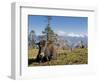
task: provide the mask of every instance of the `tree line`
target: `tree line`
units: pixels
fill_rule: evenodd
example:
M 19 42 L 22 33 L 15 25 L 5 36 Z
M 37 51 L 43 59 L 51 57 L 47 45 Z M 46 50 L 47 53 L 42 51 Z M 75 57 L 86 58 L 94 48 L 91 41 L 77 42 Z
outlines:
M 58 35 L 53 31 L 49 25 L 42 31 L 43 36 L 42 34 L 41 40 L 46 40 L 48 42 L 49 41 L 53 41 L 53 42 L 57 41 L 57 37 Z M 35 40 L 36 36 L 37 38 L 35 31 L 33 30 L 31 30 L 28 36 L 28 45 L 31 47 L 35 47 L 36 38 Z

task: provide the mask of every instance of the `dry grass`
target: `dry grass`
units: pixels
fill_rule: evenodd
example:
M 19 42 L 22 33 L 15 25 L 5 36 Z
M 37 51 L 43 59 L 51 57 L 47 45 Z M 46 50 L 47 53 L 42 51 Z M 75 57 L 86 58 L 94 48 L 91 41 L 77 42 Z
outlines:
M 54 65 L 67 65 L 80 64 L 87 64 L 88 62 L 88 52 L 87 54 L 88 50 L 85 48 L 82 49 L 78 48 L 76 49 L 75 49 L 71 52 L 68 50 L 57 50 L 57 55 L 58 53 L 57 58 L 57 60 L 52 60 L 48 62 L 40 64 L 36 62 L 32 61 L 35 59 L 33 58 L 36 58 L 38 51 L 38 49 L 29 49 L 28 55 L 29 59 L 29 61 L 32 60 L 31 64 L 28 65 L 31 66 L 41 66 Z
M 33 58 L 37 58 L 36 57 L 38 53 L 38 49 L 34 49 L 30 48 L 29 50 L 28 48 L 28 57 L 29 59 Z

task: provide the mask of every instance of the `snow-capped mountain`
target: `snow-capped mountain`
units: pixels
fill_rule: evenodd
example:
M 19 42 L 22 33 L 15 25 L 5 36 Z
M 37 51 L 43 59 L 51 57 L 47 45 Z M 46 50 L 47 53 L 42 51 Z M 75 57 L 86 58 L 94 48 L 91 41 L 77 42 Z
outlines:
M 64 44 L 71 46 L 69 47 L 74 47 L 78 45 L 80 42 L 81 40 L 82 42 L 86 47 L 88 44 L 88 37 L 86 36 L 83 37 L 79 36 L 81 37 L 69 36 L 58 36 L 57 39 L 57 43 L 64 43 L 61 45 L 66 45 Z M 38 42 L 42 39 L 40 38 L 43 38 L 43 35 L 39 35 L 35 37 L 35 41 Z
M 84 42 L 82 43 L 87 46 L 88 44 L 88 37 L 87 36 L 83 37 L 77 37 L 65 36 L 58 36 L 59 39 L 62 38 L 64 39 L 66 43 L 70 45 L 70 47 L 75 47 L 75 45 L 77 45 L 80 41 Z

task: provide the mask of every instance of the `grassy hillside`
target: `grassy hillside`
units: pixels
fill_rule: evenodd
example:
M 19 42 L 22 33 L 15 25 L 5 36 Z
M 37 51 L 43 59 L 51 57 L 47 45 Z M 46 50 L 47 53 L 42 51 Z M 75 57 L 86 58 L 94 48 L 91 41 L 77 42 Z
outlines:
M 64 50 L 57 50 L 57 60 L 52 60 L 44 63 L 40 63 L 40 64 L 36 62 L 35 61 L 36 55 L 37 57 L 38 49 L 29 49 L 28 52 L 28 62 L 29 66 L 41 66 L 56 65 L 66 65 L 81 64 L 87 64 L 88 62 L 88 50 L 85 48 L 82 49 L 78 48 L 76 49 L 72 50 L 74 51 Z

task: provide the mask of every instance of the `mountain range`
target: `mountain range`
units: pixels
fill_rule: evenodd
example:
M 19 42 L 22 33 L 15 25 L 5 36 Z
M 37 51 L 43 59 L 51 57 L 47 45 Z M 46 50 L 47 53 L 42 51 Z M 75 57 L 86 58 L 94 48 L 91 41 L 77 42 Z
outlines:
M 88 36 L 81 37 L 77 37 L 67 36 L 58 36 L 57 38 L 58 42 L 66 43 L 67 44 L 72 47 L 76 47 L 75 46 L 80 44 L 81 40 L 86 47 L 88 44 Z M 36 42 L 40 41 L 40 39 L 44 36 L 41 35 L 39 35 L 35 37 Z

